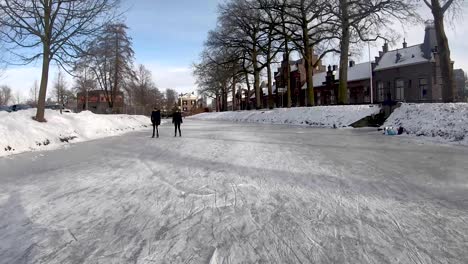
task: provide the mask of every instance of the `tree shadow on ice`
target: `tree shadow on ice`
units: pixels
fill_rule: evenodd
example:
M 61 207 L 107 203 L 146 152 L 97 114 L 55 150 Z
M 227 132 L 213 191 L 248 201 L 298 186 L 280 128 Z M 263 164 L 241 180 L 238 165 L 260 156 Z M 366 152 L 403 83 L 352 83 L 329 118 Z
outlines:
M 45 234 L 47 230 L 34 224 L 28 216 L 26 215 L 25 210 L 21 203 L 21 198 L 19 192 L 15 192 L 10 194 L 8 199 L 3 203 L 0 204 L 0 263 L 32 263 L 35 258 L 41 250 L 39 243 L 38 238 Z

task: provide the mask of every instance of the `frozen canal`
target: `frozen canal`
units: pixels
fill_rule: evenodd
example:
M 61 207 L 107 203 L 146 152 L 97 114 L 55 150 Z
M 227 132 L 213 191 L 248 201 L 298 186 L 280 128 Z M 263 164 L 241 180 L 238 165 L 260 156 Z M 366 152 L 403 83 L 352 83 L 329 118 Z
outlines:
M 161 139 L 150 139 L 150 131 L 133 133 L 122 136 L 72 145 L 68 148 L 54 151 L 29 153 L 0 159 L 0 263 L 211 263 L 325 263 L 468 263 L 468 148 L 417 143 L 412 140 L 382 136 L 372 130 L 329 130 L 193 121 L 187 121 L 182 126 L 183 138 L 172 138 L 173 128 L 167 125 L 161 128 Z

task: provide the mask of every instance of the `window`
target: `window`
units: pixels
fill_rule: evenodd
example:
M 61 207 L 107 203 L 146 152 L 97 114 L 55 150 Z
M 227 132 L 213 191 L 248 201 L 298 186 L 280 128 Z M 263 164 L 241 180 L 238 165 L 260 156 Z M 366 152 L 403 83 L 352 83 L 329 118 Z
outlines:
M 421 79 L 419 79 L 419 83 L 420 97 L 421 100 L 425 100 L 428 99 L 428 84 L 427 79 L 423 78 Z
M 380 81 L 377 84 L 378 100 L 379 102 L 383 102 L 385 100 L 384 87 L 384 83 Z
M 191 105 L 194 105 L 195 103 L 195 101 L 191 101 Z
M 396 90 L 396 95 L 395 99 L 398 101 L 404 101 L 405 99 L 405 84 L 404 80 L 400 79 L 397 79 L 395 84 Z
M 184 112 L 188 110 L 187 109 L 185 106 L 183 109 Z
M 187 101 L 183 101 L 183 105 L 187 105 Z

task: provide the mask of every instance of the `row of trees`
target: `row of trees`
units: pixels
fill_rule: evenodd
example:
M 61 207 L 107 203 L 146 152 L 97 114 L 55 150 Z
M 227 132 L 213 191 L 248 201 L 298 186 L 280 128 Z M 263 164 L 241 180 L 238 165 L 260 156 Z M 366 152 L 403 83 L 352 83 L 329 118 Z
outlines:
M 155 102 L 172 106 L 176 101 L 173 90 L 166 91 L 166 99 L 156 87 L 152 81 L 151 74 L 145 67 L 140 65 L 135 70 L 133 65 L 134 55 L 131 39 L 127 34 L 127 27 L 124 23 L 117 21 L 120 0 L 82 0 L 78 1 L 60 0 L 2 0 L 0 4 L 0 36 L 1 42 L 12 56 L 17 64 L 27 64 L 40 60 L 42 64 L 42 73 L 38 91 L 34 92 L 34 100 L 37 104 L 37 112 L 34 120 L 45 123 L 44 111 L 48 87 L 49 73 L 51 63 L 55 64 L 74 76 L 76 81 L 74 87 L 78 90 L 85 92 L 91 89 L 101 89 L 105 92 L 109 106 L 112 110 L 118 90 L 126 92 L 131 105 L 146 106 Z M 60 79 L 54 84 L 59 103 L 64 100 L 63 83 Z
M 363 1 L 345 0 L 230 0 L 219 6 L 219 11 L 217 27 L 209 33 L 200 62 L 193 67 L 201 93 L 214 98 L 218 103 L 220 110 L 226 110 L 228 93 L 232 93 L 233 109 L 240 104 L 235 100 L 241 100 L 243 92 L 235 91 L 239 83 L 245 83 L 247 88 L 245 96 L 250 97 L 252 84 L 255 93 L 256 107 L 275 107 L 272 91 L 272 66 L 279 54 L 283 54 L 283 60 L 289 61 L 292 52 L 297 52 L 304 59 L 306 72 L 307 98 L 307 105 L 314 106 L 313 70 L 327 54 L 336 53 L 340 55 L 340 73 L 338 103 L 347 104 L 347 76 L 350 52 L 356 53 L 360 52 L 359 45 L 364 41 L 375 41 L 380 38 L 389 41 L 396 41 L 395 35 L 389 28 L 396 22 L 418 22 L 420 19 L 416 11 L 422 3 L 431 9 L 434 17 L 443 74 L 444 84 L 452 84 L 449 46 L 444 31 L 444 15 L 450 8 L 459 5 L 463 0 L 367 0 Z M 266 71 L 267 76 L 268 98 L 267 105 L 262 105 L 263 93 L 260 89 L 260 76 Z M 285 71 L 287 106 L 291 108 L 291 89 L 288 63 Z

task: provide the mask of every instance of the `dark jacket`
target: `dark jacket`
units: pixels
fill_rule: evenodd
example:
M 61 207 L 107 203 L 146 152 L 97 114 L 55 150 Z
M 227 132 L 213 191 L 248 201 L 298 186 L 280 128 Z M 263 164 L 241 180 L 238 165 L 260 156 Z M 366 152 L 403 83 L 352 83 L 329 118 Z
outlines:
M 153 110 L 151 116 L 151 122 L 155 125 L 159 126 L 161 123 L 161 112 L 158 110 Z
M 177 112 L 173 113 L 173 118 L 172 123 L 175 124 L 179 124 L 183 123 L 182 119 L 182 115 L 181 112 Z

